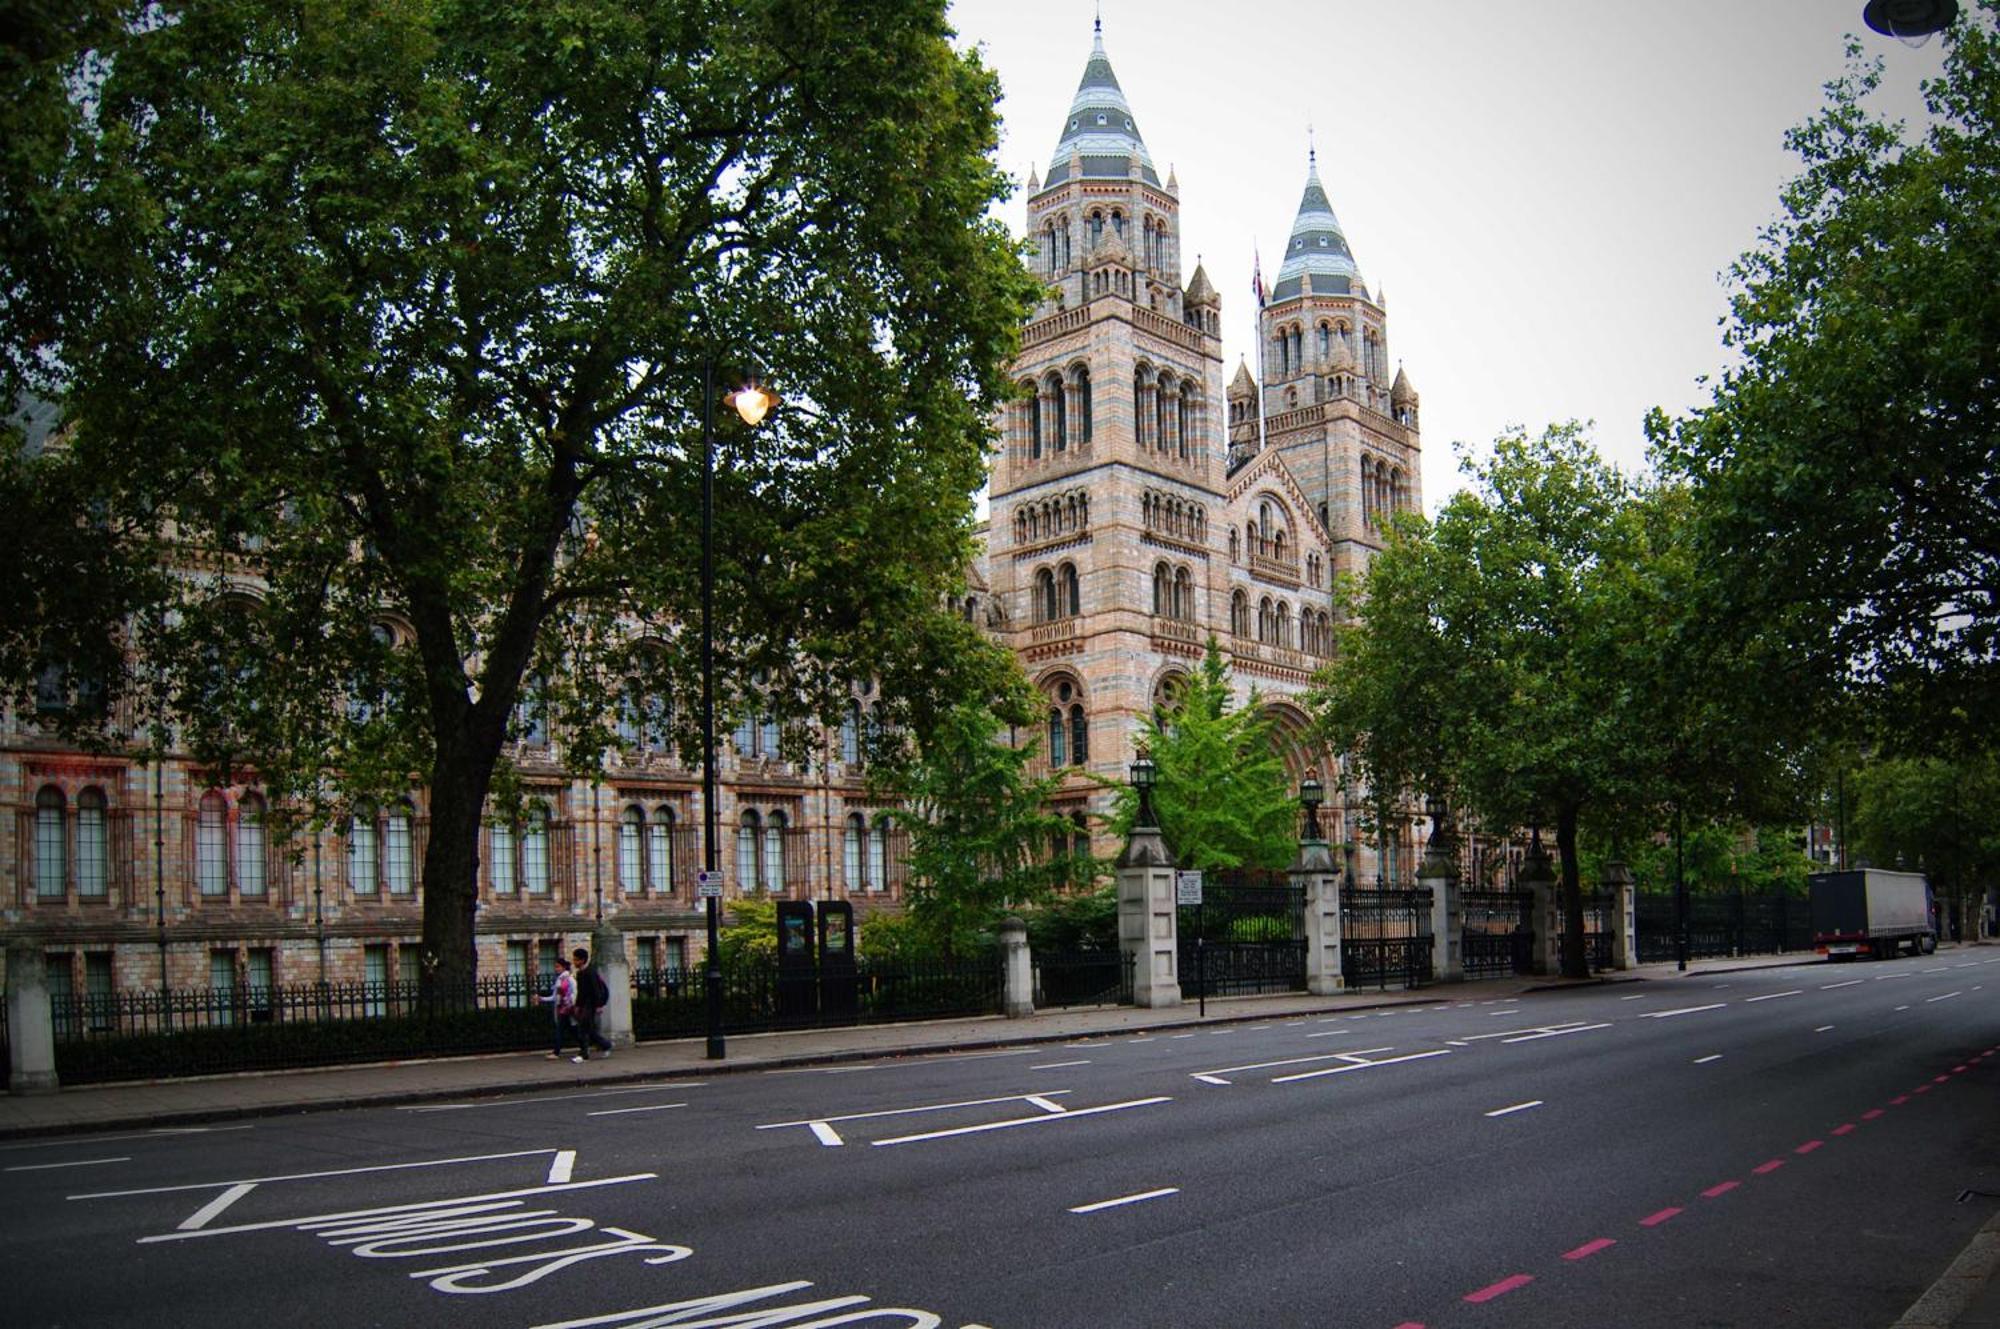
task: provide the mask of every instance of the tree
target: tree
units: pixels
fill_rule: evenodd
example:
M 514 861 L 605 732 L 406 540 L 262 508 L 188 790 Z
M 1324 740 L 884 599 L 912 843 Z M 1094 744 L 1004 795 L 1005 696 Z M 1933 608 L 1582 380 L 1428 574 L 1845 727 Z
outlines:
M 1553 824 L 1561 864 L 1564 974 L 1586 977 L 1578 831 L 1587 813 L 1608 817 L 1659 802 L 1650 693 L 1658 604 L 1645 577 L 1648 527 L 1634 486 L 1596 456 L 1578 425 L 1554 426 L 1536 440 L 1518 432 L 1497 439 L 1490 463 L 1466 466 L 1477 486 L 1453 497 L 1428 530 L 1414 521 L 1398 529 L 1373 564 L 1335 658 L 1315 687 L 1314 712 L 1333 746 L 1353 756 L 1356 773 L 1381 798 L 1414 784 L 1461 801 L 1489 825 Z
M 1981 898 L 2000 874 L 2000 762 L 1989 753 L 1952 760 L 1933 758 L 1890 758 L 1865 765 L 1855 772 L 1850 788 L 1855 799 L 1852 824 L 1855 854 L 1883 867 L 1901 866 L 1929 874 L 1938 897 L 1957 901 L 1958 917 L 1970 931 Z
M 1924 87 L 1930 124 L 1915 140 L 1864 105 L 1881 72 L 1851 47 L 1848 74 L 1828 86 L 1826 107 L 1787 137 L 1804 169 L 1781 193 L 1782 215 L 1731 271 L 1735 287 L 1724 342 L 1735 362 L 1719 378 L 1711 405 L 1672 425 L 1656 417 L 1652 430 L 1666 460 L 1697 485 L 1702 557 L 1716 566 L 1732 615 L 1784 633 L 1789 651 L 1814 666 L 1813 692 L 1788 691 L 1790 704 L 1811 711 L 1849 693 L 1867 702 L 1882 741 L 1904 748 L 1989 746 L 2000 705 L 2000 306 L 1991 293 L 2000 286 L 2000 34 L 1995 0 L 1982 0 L 1947 33 L 1943 76 Z
M 329 0 L 299 9 L 223 0 L 98 6 L 2 71 L 25 99 L 7 123 L 29 128 L 3 152 L 0 398 L 31 393 L 60 405 L 62 446 L 5 458 L 8 486 L 69 495 L 117 569 L 170 568 L 171 577 L 105 578 L 107 593 L 79 609 L 60 541 L 17 548 L 6 602 L 36 609 L 0 626 L 0 670 L 18 696 L 47 661 L 144 660 L 94 682 L 102 716 L 123 693 L 178 713 L 196 757 L 221 770 L 248 768 L 284 803 L 315 803 L 331 770 L 348 796 L 426 786 L 432 825 L 424 865 L 424 943 L 447 981 L 471 973 L 478 828 L 490 789 L 507 787 L 509 736 L 544 723 L 561 735 L 571 767 L 598 762 L 620 701 L 656 717 L 690 754 L 697 740 L 699 511 L 706 363 L 733 375 L 759 357 L 788 403 L 757 433 L 723 416 L 715 479 L 719 682 L 723 712 L 769 712 L 791 727 L 836 716 L 854 677 L 879 678 L 895 719 L 919 724 L 1003 685 L 1004 655 L 939 607 L 964 573 L 992 411 L 1033 285 L 988 208 L 1007 188 L 994 163 L 996 82 L 973 55 L 952 50 L 941 0 L 836 7 L 791 0 L 712 5 Z
M 1146 716 L 1143 725 L 1144 740 L 1157 769 L 1152 806 L 1165 841 L 1181 867 L 1209 871 L 1246 867 L 1277 869 L 1288 865 L 1296 854 L 1299 808 L 1275 739 L 1273 718 L 1261 708 L 1261 697 L 1253 687 L 1242 707 L 1235 705 L 1231 680 L 1216 638 L 1210 635 L 1202 665 L 1163 714 Z M 1119 788 L 1112 821 L 1121 838 L 1128 835 L 1138 806 L 1130 786 Z
M 1026 907 L 1049 897 L 1058 887 L 1094 877 L 1095 861 L 1073 853 L 1075 825 L 1048 805 L 1063 781 L 1059 771 L 1032 778 L 1026 771 L 1037 750 L 1033 741 L 1016 749 L 999 740 L 1003 720 L 989 706 L 967 703 L 954 708 L 920 738 L 916 756 L 882 784 L 904 804 L 889 815 L 910 833 L 906 903 L 918 927 L 948 953 L 969 943 L 1002 909 Z M 1013 717 L 1018 724 L 1028 721 L 1028 708 L 1016 704 Z

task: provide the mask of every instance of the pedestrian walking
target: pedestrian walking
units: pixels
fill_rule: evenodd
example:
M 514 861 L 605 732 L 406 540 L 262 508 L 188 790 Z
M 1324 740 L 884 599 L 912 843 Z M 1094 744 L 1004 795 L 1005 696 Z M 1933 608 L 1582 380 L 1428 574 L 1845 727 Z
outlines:
M 599 970 L 593 965 L 588 951 L 580 947 L 573 951 L 573 975 L 576 987 L 576 1017 L 581 1039 L 599 1050 L 602 1056 L 609 1057 L 613 1045 L 598 1029 L 598 1015 L 609 1002 L 609 989 Z
M 574 1032 L 580 1053 L 570 1059 L 574 1064 L 588 1060 L 589 1048 L 577 1019 L 577 985 L 568 962 L 559 957 L 554 960 L 555 974 L 549 994 L 538 999 L 553 1006 L 555 1037 L 554 1050 L 546 1056 L 553 1061 L 561 1059 L 570 1034 Z

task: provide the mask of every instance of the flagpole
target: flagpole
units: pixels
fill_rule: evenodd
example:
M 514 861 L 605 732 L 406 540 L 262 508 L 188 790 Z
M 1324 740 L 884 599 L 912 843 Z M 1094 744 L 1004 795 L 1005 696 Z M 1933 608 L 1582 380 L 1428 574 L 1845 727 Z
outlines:
M 1252 354 L 1258 357 L 1258 364 L 1253 367 L 1256 388 L 1257 440 L 1257 453 L 1261 455 L 1265 448 L 1264 367 L 1261 316 L 1266 303 L 1266 296 L 1261 274 L 1261 258 L 1253 244 L 1253 290 L 1254 296 Z

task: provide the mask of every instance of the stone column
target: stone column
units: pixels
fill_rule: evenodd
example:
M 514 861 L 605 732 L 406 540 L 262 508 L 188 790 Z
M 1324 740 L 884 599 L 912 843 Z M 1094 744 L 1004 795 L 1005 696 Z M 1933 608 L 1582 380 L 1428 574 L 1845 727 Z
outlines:
M 1340 872 L 1325 841 L 1310 840 L 1300 843 L 1297 859 L 1290 869 L 1292 883 L 1303 887 L 1306 943 L 1306 975 L 1308 992 L 1317 995 L 1331 995 L 1344 990 L 1341 950 Z
M 1437 982 L 1459 982 L 1464 978 L 1462 949 L 1464 918 L 1457 865 L 1448 837 L 1434 832 L 1417 875 L 1417 885 L 1431 894 L 1430 930 L 1432 939 L 1432 977 Z
M 16 1095 L 51 1094 L 58 1090 L 50 1000 L 43 958 L 37 945 L 18 938 L 9 943 L 6 955 L 6 989 L 10 1068 L 10 1092 Z
M 1177 911 L 1174 866 L 1163 837 L 1157 827 L 1134 827 L 1117 867 L 1118 921 L 1121 953 L 1132 957 L 1134 1000 L 1139 1007 L 1162 1007 L 1178 1005 L 1182 999 L 1178 971 Z
M 632 1002 L 632 976 L 626 954 L 624 933 L 609 923 L 600 923 L 594 933 L 592 943 L 592 965 L 598 969 L 609 991 L 609 1002 L 598 1014 L 598 1031 L 616 1047 L 630 1047 L 634 1041 Z
M 1533 898 L 1533 973 L 1543 976 L 1560 974 L 1562 924 L 1559 893 L 1552 865 L 1537 840 L 1524 865 L 1520 885 L 1531 891 Z
M 1033 973 L 1025 923 L 1021 919 L 1011 917 L 1002 921 L 999 931 L 1002 959 L 1003 988 L 1002 993 L 1003 1014 L 1010 1019 L 1033 1015 L 1035 1009 L 1033 998 Z
M 1618 859 L 1604 865 L 1602 884 L 1612 893 L 1613 928 L 1612 969 L 1629 971 L 1637 965 L 1636 939 L 1636 880 L 1628 865 Z

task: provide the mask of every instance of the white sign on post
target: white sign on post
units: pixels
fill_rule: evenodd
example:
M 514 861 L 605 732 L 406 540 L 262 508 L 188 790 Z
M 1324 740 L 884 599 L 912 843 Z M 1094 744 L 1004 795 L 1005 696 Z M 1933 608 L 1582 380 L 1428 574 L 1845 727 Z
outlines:
M 700 870 L 697 874 L 697 898 L 721 898 L 723 894 L 724 873 L 719 870 Z
M 1179 870 L 1176 874 L 1177 905 L 1200 905 L 1203 901 L 1203 873 L 1199 870 Z

